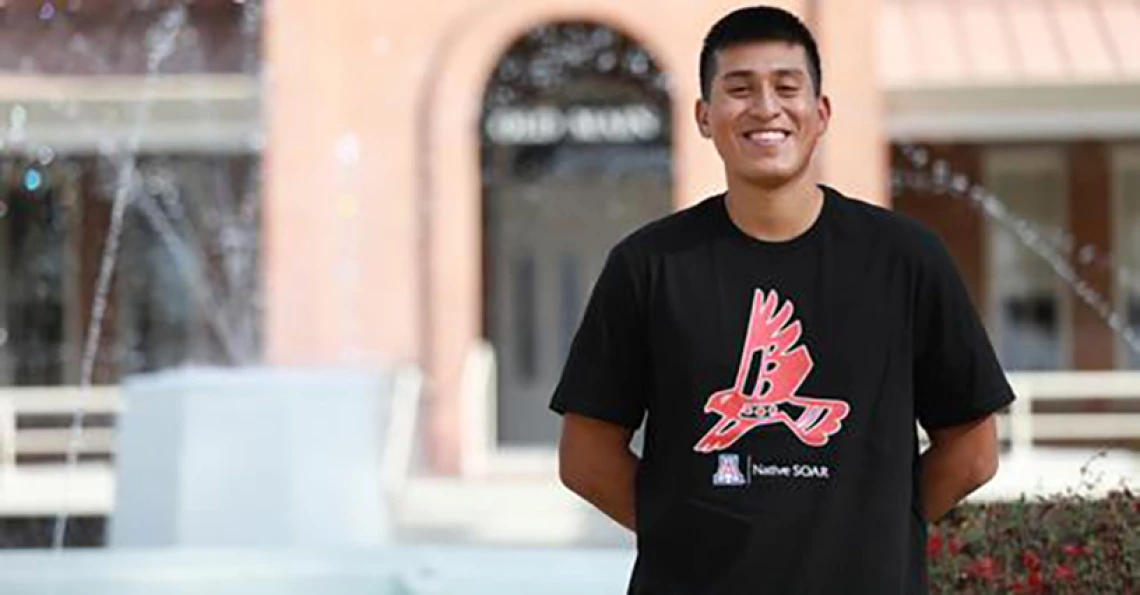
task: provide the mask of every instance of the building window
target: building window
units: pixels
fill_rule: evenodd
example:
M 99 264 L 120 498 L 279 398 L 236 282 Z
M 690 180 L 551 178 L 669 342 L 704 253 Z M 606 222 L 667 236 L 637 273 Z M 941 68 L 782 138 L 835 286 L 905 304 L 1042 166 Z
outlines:
M 986 187 L 1004 204 L 1009 217 L 1005 223 L 993 216 L 986 217 L 988 320 L 1000 358 L 1005 368 L 1011 370 L 1051 370 L 1068 368 L 1070 360 L 1069 292 L 1062 279 L 1043 258 L 1027 246 L 1023 235 L 1010 228 L 1010 224 L 1026 229 L 1045 243 L 1065 235 L 1066 228 L 1067 179 L 1064 159 L 1060 152 L 1042 149 L 1014 150 L 994 149 L 986 154 Z
M 59 155 L 48 166 L 16 158 L 0 161 L 0 300 L 0 385 L 47 386 L 88 381 L 98 384 L 117 382 L 123 376 L 185 365 L 229 365 L 253 362 L 260 355 L 258 193 L 257 160 L 240 156 L 140 157 L 119 236 L 119 248 L 111 261 L 113 278 L 103 299 L 100 340 L 91 362 L 84 361 L 86 342 L 112 214 L 112 204 L 119 178 L 118 166 L 112 162 Z M 90 378 L 81 377 L 88 362 Z
M 1117 311 L 1123 315 L 1125 326 L 1135 338 L 1134 344 L 1140 345 L 1140 146 L 1117 147 L 1113 157 L 1113 200 L 1115 215 L 1115 254 L 1119 255 L 1115 260 L 1113 275 L 1115 283 Z M 1118 361 L 1123 368 L 1140 369 L 1140 355 L 1122 338 L 1124 329 L 1113 329 L 1120 334 L 1117 343 Z
M 19 386 L 48 386 L 63 383 L 67 370 L 67 325 L 68 303 L 66 278 L 75 265 L 69 258 L 70 225 L 75 217 L 68 201 L 70 180 L 61 167 L 48 167 L 22 160 L 13 160 L 3 163 L 3 185 L 0 189 L 0 257 L 3 261 L 3 322 L 0 334 L 3 353 L 3 383 Z

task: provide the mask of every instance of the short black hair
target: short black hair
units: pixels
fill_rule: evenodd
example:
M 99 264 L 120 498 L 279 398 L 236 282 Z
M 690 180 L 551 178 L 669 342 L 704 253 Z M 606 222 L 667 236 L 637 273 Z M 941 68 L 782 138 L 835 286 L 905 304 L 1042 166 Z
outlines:
M 702 98 L 708 100 L 711 94 L 712 82 L 717 70 L 717 52 L 730 47 L 751 42 L 784 42 L 803 47 L 808 60 L 809 72 L 816 96 L 822 93 L 822 68 L 817 44 L 813 35 L 804 23 L 795 15 L 782 9 L 768 6 L 756 6 L 735 10 L 722 18 L 711 27 L 704 41 L 700 56 L 700 81 Z

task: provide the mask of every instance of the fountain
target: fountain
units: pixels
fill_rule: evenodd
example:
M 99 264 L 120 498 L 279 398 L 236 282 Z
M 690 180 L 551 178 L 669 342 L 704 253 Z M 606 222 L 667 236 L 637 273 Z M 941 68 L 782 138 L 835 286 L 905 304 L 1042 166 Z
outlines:
M 904 145 L 901 150 L 912 169 L 893 172 L 893 184 L 896 190 L 907 189 L 930 191 L 939 196 L 968 201 L 988 218 L 1015 235 L 1022 245 L 1047 263 L 1053 271 L 1080 299 L 1097 313 L 1105 324 L 1123 341 L 1132 352 L 1140 354 L 1140 340 L 1133 329 L 1127 327 L 1125 314 L 1119 309 L 1114 309 L 1109 299 L 1095 291 L 1087 281 L 1081 278 L 1072 263 L 1072 258 L 1075 254 L 1082 264 L 1112 269 L 1116 279 L 1134 289 L 1140 289 L 1137 276 L 1123 267 L 1114 265 L 1112 259 L 1090 244 L 1077 247 L 1071 235 L 1063 230 L 1045 230 L 1011 212 L 999 197 L 961 173 L 952 171 L 947 161 L 939 159 L 931 163 L 928 150 L 918 145 Z
M 45 25 L 64 47 L 48 53 L 64 72 L 116 74 L 135 69 L 143 85 L 121 118 L 118 137 L 100 138 L 97 153 L 110 202 L 83 329 L 76 375 L 81 397 L 72 414 L 66 458 L 65 498 L 70 497 L 85 435 L 88 401 L 96 386 L 114 380 L 99 370 L 109 361 L 119 366 L 123 409 L 117 420 L 115 503 L 106 541 L 115 549 L 160 546 L 376 546 L 392 540 L 387 510 L 385 435 L 389 398 L 394 390 L 415 391 L 415 386 L 395 379 L 396 370 L 361 367 L 353 351 L 355 327 L 343 328 L 345 352 L 341 367 L 280 369 L 260 365 L 259 194 L 256 174 L 239 184 L 214 162 L 200 158 L 157 159 L 145 145 L 171 75 L 210 73 L 221 61 L 254 81 L 259 77 L 261 2 L 246 0 L 202 9 L 188 1 L 110 9 L 126 29 L 121 52 L 108 52 L 109 32 L 84 24 L 81 3 L 44 3 L 26 17 Z M 35 144 L 38 111 L 14 107 L 4 141 L 8 150 L 67 160 L 68 149 Z M 237 20 L 228 48 L 210 48 L 201 10 L 227 12 Z M 55 117 L 70 120 L 82 135 L 101 136 L 85 128 L 100 116 L 85 115 L 76 103 L 65 99 L 51 102 Z M 357 148 L 350 134 L 336 151 L 343 177 L 355 176 Z M 69 514 L 65 505 L 55 520 L 51 545 L 58 553 L 68 541 Z M 344 308 L 356 312 L 352 283 L 358 264 L 353 256 L 345 260 Z M 32 191 L 44 183 L 40 170 L 30 169 L 25 184 Z M 180 193 L 195 180 L 215 183 L 189 196 Z M 199 106 L 197 117 L 206 129 L 216 115 Z M 245 138 L 245 151 L 257 152 L 259 137 Z M 354 237 L 345 235 L 344 254 L 355 254 Z M 38 64 L 24 63 L 21 70 L 38 71 Z

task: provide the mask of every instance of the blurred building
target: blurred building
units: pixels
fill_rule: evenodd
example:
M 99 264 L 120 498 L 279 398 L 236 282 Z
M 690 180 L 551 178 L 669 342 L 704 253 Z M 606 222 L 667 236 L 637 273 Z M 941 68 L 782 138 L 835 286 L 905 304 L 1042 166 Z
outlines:
M 965 2 L 929 1 L 887 3 L 881 16 L 880 61 L 888 98 L 886 126 L 894 143 L 918 141 L 932 146 L 929 167 L 940 161 L 944 170 L 965 176 L 969 188 L 940 195 L 910 183 L 904 173 L 914 168 L 900 150 L 893 154 L 897 208 L 928 221 L 946 238 L 986 319 L 1008 370 L 1104 370 L 1135 367 L 1140 358 L 1120 337 L 1140 327 L 1137 269 L 1140 245 L 1136 204 L 1140 197 L 1140 68 L 1140 15 L 1134 2 Z M 997 195 L 1009 209 L 1008 222 L 971 206 L 970 192 L 976 183 Z M 1054 250 L 1088 286 L 1068 280 L 1025 244 L 1027 238 Z
M 609 246 L 636 226 L 722 190 L 720 162 L 692 124 L 700 44 L 709 24 L 739 4 L 701 0 L 440 1 L 432 4 L 217 1 L 149 2 L 145 8 L 108 1 L 6 1 L 0 10 L 0 136 L 5 144 L 0 202 L 0 382 L 13 386 L 74 385 L 92 362 L 95 381 L 112 385 L 125 375 L 185 364 L 342 365 L 411 361 L 424 367 L 429 382 L 421 411 L 425 469 L 446 473 L 551 468 L 558 425 L 545 407 L 592 283 Z M 825 60 L 823 86 L 834 102 L 834 121 L 817 165 L 821 179 L 865 200 L 889 205 L 929 222 L 946 240 L 1010 370 L 1123 370 L 1140 361 L 1120 338 L 1140 317 L 1140 142 L 1140 6 L 1131 1 L 802 0 L 779 3 L 803 15 L 819 36 Z M 95 361 L 83 357 L 117 194 L 130 196 Z M 999 197 L 1006 209 L 987 214 L 980 191 Z M 1086 285 L 1064 280 L 1057 262 L 1070 265 Z M 1026 244 L 1061 254 L 1051 265 Z

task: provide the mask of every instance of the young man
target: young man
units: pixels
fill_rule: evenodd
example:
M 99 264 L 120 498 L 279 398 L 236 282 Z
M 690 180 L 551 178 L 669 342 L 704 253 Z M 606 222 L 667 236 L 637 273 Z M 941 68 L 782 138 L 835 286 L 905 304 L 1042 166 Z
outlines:
M 629 591 L 636 594 L 837 593 L 911 594 L 925 592 L 925 524 L 940 517 L 996 473 L 998 448 L 993 413 L 1012 402 L 1012 393 L 948 253 L 935 235 L 900 215 L 847 197 L 810 179 L 809 163 L 830 118 L 830 101 L 822 94 L 820 61 L 813 37 L 795 16 L 774 8 L 747 8 L 727 15 L 710 30 L 701 56 L 702 98 L 696 107 L 696 123 L 723 159 L 728 191 L 640 229 L 614 247 L 596 285 L 550 407 L 564 416 L 560 453 L 560 477 L 570 489 L 637 535 L 638 556 Z M 642 458 L 630 452 L 631 434 L 646 419 Z M 919 456 L 916 420 L 929 432 L 933 446 Z

